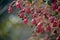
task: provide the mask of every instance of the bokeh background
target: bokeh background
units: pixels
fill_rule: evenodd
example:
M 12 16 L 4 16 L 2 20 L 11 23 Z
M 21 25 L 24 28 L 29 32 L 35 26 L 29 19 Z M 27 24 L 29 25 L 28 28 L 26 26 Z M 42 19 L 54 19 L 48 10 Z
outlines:
M 9 3 L 10 3 L 14 0 L 0 0 L 0 40 L 27 40 L 29 36 L 30 38 L 31 34 L 31 30 L 32 31 L 31 27 L 30 27 L 27 25 L 25 25 L 23 24 L 21 19 L 16 15 L 18 13 L 15 13 L 19 10 L 14 7 L 13 10 L 14 12 L 12 14 L 8 14 L 8 9 Z

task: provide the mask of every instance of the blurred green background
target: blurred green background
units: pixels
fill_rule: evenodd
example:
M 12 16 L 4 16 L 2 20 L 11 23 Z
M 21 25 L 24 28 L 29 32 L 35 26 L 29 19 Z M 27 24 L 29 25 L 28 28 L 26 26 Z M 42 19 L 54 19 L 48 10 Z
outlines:
M 12 14 L 8 14 L 8 9 L 7 11 L 9 3 L 13 0 L 0 0 L 0 40 L 27 40 L 30 35 L 31 35 L 31 31 L 32 31 L 30 27 L 28 25 L 24 25 L 22 22 L 22 20 L 18 17 L 16 12 L 19 10 L 14 7 L 13 9 L 13 13 Z

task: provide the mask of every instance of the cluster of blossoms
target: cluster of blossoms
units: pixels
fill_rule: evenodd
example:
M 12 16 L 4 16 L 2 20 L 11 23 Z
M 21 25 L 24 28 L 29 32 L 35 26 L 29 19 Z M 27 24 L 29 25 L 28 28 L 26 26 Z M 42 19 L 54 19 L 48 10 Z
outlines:
M 59 0 L 52 0 L 51 6 L 47 4 L 43 5 L 41 8 L 36 6 L 36 3 L 35 5 L 33 0 L 32 4 L 25 0 L 20 0 L 22 1 L 19 0 L 15 1 L 17 0 L 13 1 L 14 2 L 17 9 L 20 9 L 18 15 L 22 20 L 23 24 L 28 24 L 28 20 L 32 20 L 30 21 L 29 21 L 32 26 L 36 26 L 34 28 L 37 33 L 51 32 L 52 33 L 53 31 L 54 35 L 57 34 L 59 35 L 56 37 L 56 40 L 60 40 L 60 18 L 56 17 L 52 15 L 54 13 L 52 12 L 57 12 L 57 16 L 58 14 L 60 17 L 60 6 L 58 6 L 58 2 L 60 2 Z M 12 4 L 10 4 L 8 9 L 8 13 L 12 13 L 13 12 L 13 8 Z M 50 37 L 46 37 L 48 38 Z M 49 39 L 45 39 L 47 40 Z M 58 30 L 57 31 L 57 29 L 58 29 Z

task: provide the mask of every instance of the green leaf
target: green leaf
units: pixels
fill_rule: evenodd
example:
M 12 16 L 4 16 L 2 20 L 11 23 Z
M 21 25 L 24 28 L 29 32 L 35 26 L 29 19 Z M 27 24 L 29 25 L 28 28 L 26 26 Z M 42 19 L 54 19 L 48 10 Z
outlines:
M 43 0 L 43 2 L 47 2 L 44 0 Z
M 55 13 L 54 11 L 52 15 L 54 16 L 58 15 L 58 12 L 55 11 Z
M 31 3 L 32 3 L 32 0 L 27 0 Z

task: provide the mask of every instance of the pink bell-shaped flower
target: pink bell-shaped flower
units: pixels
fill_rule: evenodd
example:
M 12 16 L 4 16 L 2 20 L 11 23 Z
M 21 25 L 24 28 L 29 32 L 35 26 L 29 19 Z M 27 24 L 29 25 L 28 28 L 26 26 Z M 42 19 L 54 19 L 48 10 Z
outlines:
M 28 23 L 28 19 L 26 17 L 23 21 L 24 24 L 27 24 Z
M 12 6 L 9 6 L 8 11 L 8 13 L 12 13 Z

